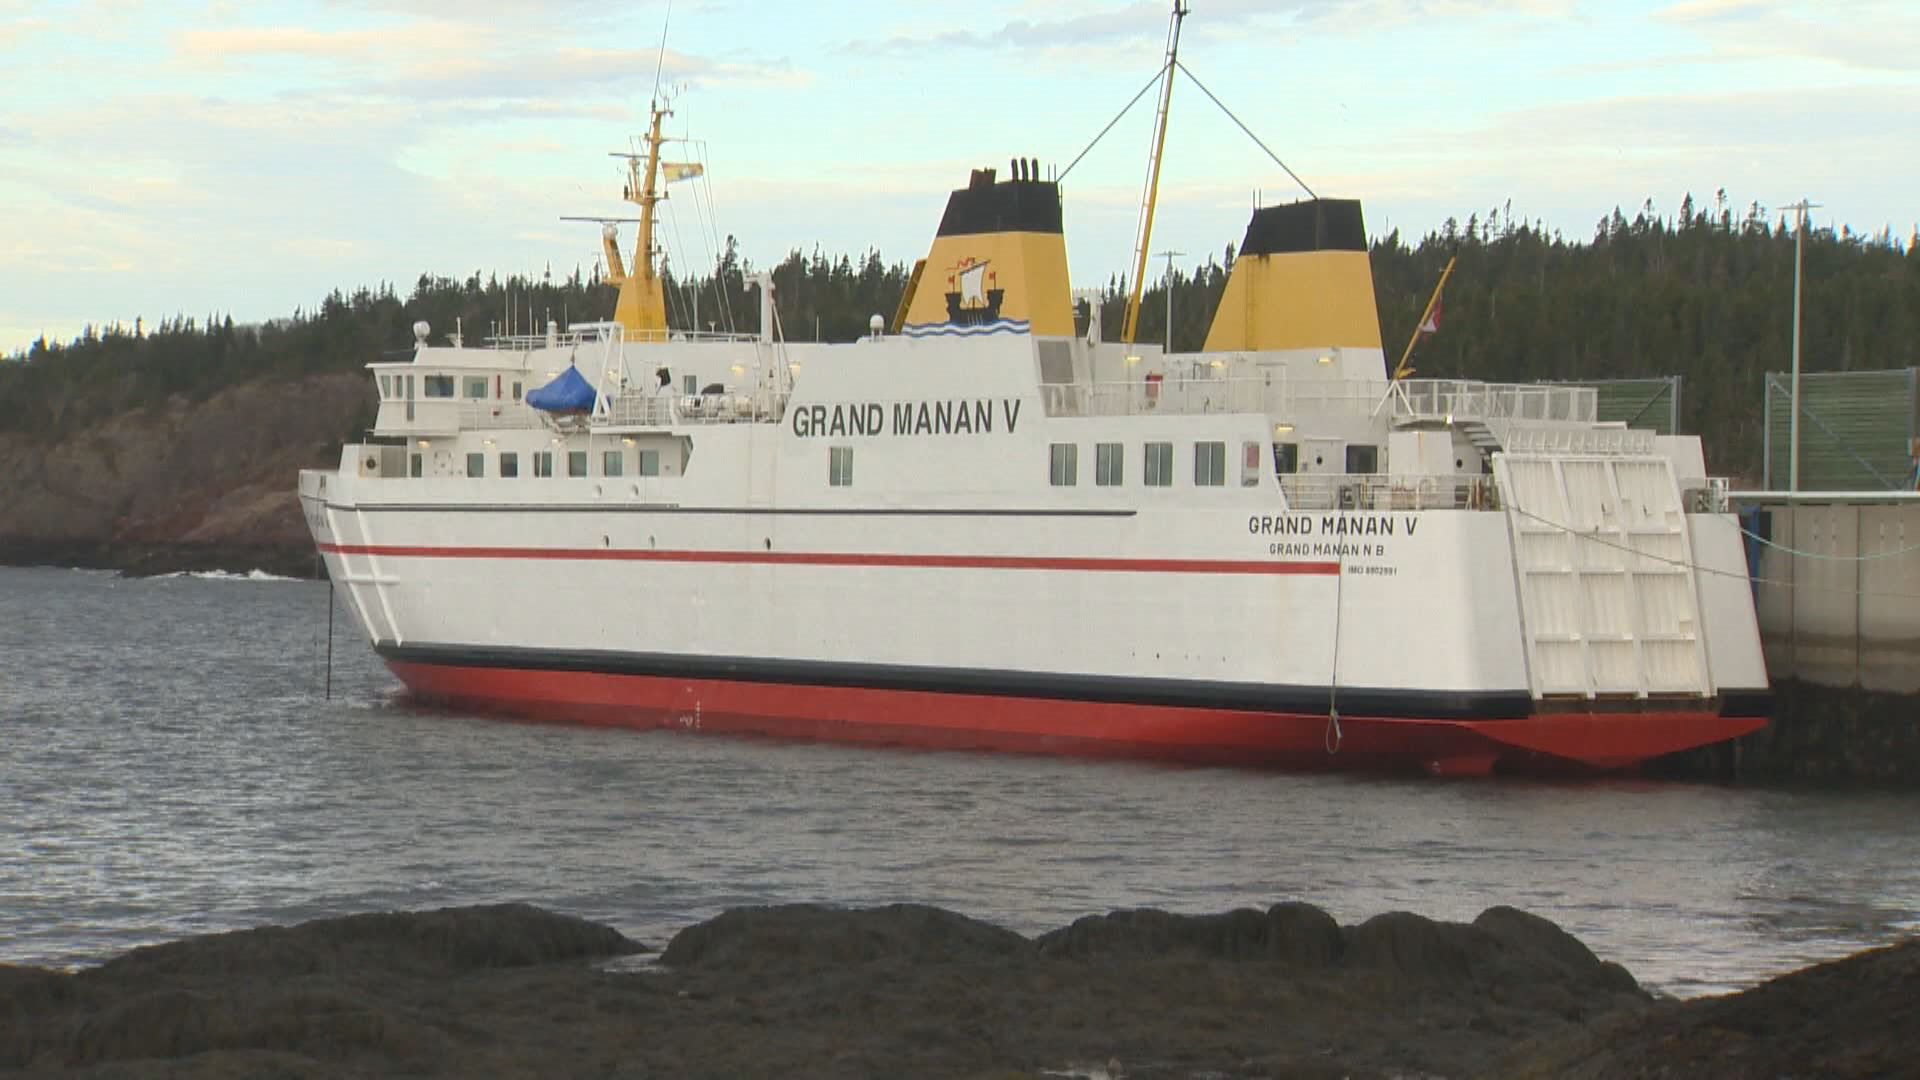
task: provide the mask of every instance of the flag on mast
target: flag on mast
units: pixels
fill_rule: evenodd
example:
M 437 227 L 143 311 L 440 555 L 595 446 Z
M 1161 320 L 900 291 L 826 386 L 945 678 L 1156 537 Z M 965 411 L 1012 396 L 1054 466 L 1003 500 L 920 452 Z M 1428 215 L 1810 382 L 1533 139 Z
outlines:
M 1428 318 L 1421 323 L 1418 329 L 1418 333 L 1425 334 L 1436 334 L 1439 328 L 1442 309 L 1442 299 L 1437 290 Z

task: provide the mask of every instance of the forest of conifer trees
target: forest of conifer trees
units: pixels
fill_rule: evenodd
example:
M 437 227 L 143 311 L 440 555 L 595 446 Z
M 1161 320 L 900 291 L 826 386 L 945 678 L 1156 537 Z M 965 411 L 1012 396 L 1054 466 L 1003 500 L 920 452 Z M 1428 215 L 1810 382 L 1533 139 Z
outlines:
M 1703 435 L 1715 471 L 1758 475 L 1763 373 L 1788 366 L 1795 237 L 1784 220 L 1770 221 L 1757 205 L 1738 215 L 1719 198 L 1705 208 L 1688 196 L 1674 217 L 1661 216 L 1649 200 L 1630 218 L 1617 209 L 1586 239 L 1571 240 L 1503 210 L 1452 221 L 1410 246 L 1396 231 L 1374 241 L 1370 255 L 1389 362 L 1398 357 L 1448 257 L 1459 260 L 1445 296 L 1441 332 L 1423 341 L 1413 361 L 1419 375 L 1508 381 L 1681 375 L 1684 380 L 1682 428 Z M 460 324 L 470 340 L 510 328 L 529 333 L 547 322 L 608 318 L 613 287 L 577 272 L 563 278 L 421 276 L 404 297 L 390 284 L 329 295 L 314 308 L 252 326 L 214 315 L 88 328 L 72 342 L 40 341 L 0 362 L 0 429 L 52 438 L 179 393 L 198 399 L 239 381 L 354 370 L 375 359 L 405 355 L 415 321 L 428 320 L 440 335 Z M 1817 230 L 1805 237 L 1804 358 L 1809 372 L 1920 366 L 1920 236 L 1903 244 L 1888 232 L 1871 235 Z M 857 258 L 794 251 L 772 269 L 780 333 L 789 340 L 849 341 L 865 333 L 870 315 L 893 315 L 908 269 L 872 250 Z M 758 306 L 743 285 L 753 271 L 730 239 L 716 272 L 694 279 L 667 277 L 673 326 L 757 332 Z M 1175 350 L 1199 349 L 1234 258 L 1230 244 L 1218 257 L 1172 275 Z M 1139 338 L 1156 342 L 1166 337 L 1166 294 L 1155 280 L 1143 300 Z M 1124 281 L 1108 285 L 1103 326 L 1119 327 Z

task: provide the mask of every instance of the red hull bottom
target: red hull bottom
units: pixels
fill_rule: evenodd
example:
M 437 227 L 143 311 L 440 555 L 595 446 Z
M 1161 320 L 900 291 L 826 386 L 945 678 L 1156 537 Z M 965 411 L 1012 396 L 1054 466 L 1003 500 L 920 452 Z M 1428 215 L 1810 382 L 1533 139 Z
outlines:
M 540 720 L 931 748 L 1049 753 L 1312 770 L 1389 769 L 1447 775 L 1608 770 L 1754 732 L 1767 723 L 1760 717 L 1724 717 L 1704 710 L 1542 714 L 1520 719 L 1446 720 L 1313 715 L 960 694 L 488 667 L 470 667 L 390 661 L 389 665 L 418 701 Z

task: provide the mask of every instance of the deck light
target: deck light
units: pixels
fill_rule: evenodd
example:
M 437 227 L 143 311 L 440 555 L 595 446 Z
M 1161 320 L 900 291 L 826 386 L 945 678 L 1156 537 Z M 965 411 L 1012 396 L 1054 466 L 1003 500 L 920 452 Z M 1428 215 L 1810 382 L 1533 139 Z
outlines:
M 1275 435 L 1281 435 L 1290 433 L 1294 431 L 1294 427 L 1292 424 L 1280 423 L 1276 423 L 1273 428 Z

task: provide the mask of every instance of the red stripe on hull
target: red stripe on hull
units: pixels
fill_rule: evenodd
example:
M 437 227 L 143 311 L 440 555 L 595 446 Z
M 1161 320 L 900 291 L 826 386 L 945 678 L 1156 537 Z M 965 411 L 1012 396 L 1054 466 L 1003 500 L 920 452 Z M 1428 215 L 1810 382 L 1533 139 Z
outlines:
M 1747 734 L 1765 725 L 1760 718 L 1726 718 L 1707 712 L 1574 713 L 1501 720 L 1427 720 L 1341 716 L 1337 726 L 1325 716 L 938 693 L 504 668 L 460 667 L 392 661 L 389 665 L 418 700 L 542 720 L 936 748 L 1053 753 L 1318 770 L 1397 769 L 1446 774 L 1619 768 L 1657 756 Z
M 322 543 L 318 549 L 326 554 L 409 558 L 550 560 L 857 567 L 1079 571 L 1099 572 L 1333 576 L 1339 574 L 1339 563 L 1170 559 L 1138 559 L 864 553 L 649 550 L 610 548 L 548 548 L 346 545 Z

